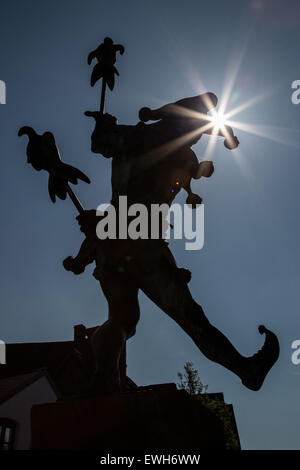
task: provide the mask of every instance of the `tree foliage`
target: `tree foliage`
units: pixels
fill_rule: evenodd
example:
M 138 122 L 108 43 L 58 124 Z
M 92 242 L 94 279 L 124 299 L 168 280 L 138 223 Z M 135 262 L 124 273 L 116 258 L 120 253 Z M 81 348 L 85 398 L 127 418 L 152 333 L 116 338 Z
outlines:
M 212 397 L 206 393 L 209 385 L 204 385 L 201 380 L 199 373 L 193 366 L 193 362 L 186 362 L 184 366 L 184 373 L 177 373 L 179 379 L 178 388 L 184 390 L 196 399 L 200 400 L 202 404 L 208 408 L 222 421 L 224 429 L 225 443 L 227 450 L 235 450 L 239 449 L 238 437 L 234 428 L 233 423 L 234 418 L 232 414 L 232 411 L 228 405 L 216 397 Z
M 193 362 L 186 362 L 184 366 L 184 374 L 180 373 L 177 374 L 179 379 L 178 388 L 185 390 L 191 395 L 197 395 L 206 392 L 208 385 L 203 385 L 200 378 L 199 374 L 197 370 L 193 368 Z

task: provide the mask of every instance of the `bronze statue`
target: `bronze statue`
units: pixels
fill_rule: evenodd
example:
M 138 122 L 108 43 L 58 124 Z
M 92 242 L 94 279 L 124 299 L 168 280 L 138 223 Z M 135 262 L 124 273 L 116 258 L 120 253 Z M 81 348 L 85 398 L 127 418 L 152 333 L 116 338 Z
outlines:
M 62 163 L 52 134 L 48 132 L 39 137 L 30 127 L 22 127 L 18 135 L 28 134 L 29 140 L 27 151 L 28 161 L 36 170 L 45 169 L 49 172 L 49 194 L 54 203 L 56 196 L 64 199 L 68 193 L 80 213 L 77 219 L 85 238 L 75 258 L 69 256 L 63 262 L 65 269 L 76 274 L 82 273 L 87 265 L 95 261 L 94 277 L 99 281 L 108 303 L 109 311 L 108 320 L 95 331 L 92 342 L 96 365 L 91 392 L 117 392 L 120 388 L 119 362 L 121 353 L 128 338 L 133 337 L 140 315 L 138 295 L 139 288 L 187 333 L 207 358 L 222 365 L 236 374 L 250 390 L 259 390 L 267 374 L 279 357 L 279 344 L 276 335 L 263 326 L 259 326 L 259 333 L 267 335 L 262 349 L 249 358 L 243 357 L 223 334 L 208 321 L 201 306 L 194 301 L 187 285 L 192 274 L 184 268 L 178 268 L 165 239 L 165 223 L 161 225 L 159 239 L 106 238 L 98 239 L 96 227 L 101 217 L 93 210 L 84 211 L 67 182 L 76 183 L 78 178 L 88 182 L 88 178 L 78 170 Z M 207 93 L 168 104 L 158 109 L 142 108 L 139 113 L 140 121 L 135 125 L 119 125 L 115 116 L 104 114 L 105 84 L 114 89 L 114 75 L 118 73 L 114 65 L 117 51 L 123 54 L 123 46 L 114 44 L 110 38 L 106 38 L 103 44 L 89 54 L 88 63 L 95 57 L 99 60 L 93 71 L 91 81 L 92 86 L 102 77 L 101 111 L 87 111 L 86 115 L 95 118 L 95 128 L 91 137 L 91 148 L 93 152 L 112 159 L 112 194 L 111 203 L 117 212 L 121 212 L 119 205 L 119 196 L 126 196 L 129 204 L 141 203 L 149 209 L 155 204 L 170 206 L 180 190 L 184 188 L 188 195 L 186 202 L 194 208 L 203 200 L 191 191 L 191 180 L 212 176 L 214 169 L 213 163 L 208 161 L 199 162 L 191 148 L 205 134 L 211 135 L 213 128 L 206 114 L 217 106 L 217 96 L 212 93 Z M 240 144 L 229 125 L 217 131 L 224 139 L 224 146 L 232 151 Z M 150 124 L 145 123 L 149 121 L 157 121 Z
M 244 385 L 250 389 L 257 390 L 261 387 L 266 375 L 279 356 L 279 345 L 276 336 L 264 327 L 259 326 L 259 332 L 267 334 L 263 348 L 252 357 L 244 358 L 222 333 L 209 323 L 201 306 L 194 301 L 187 285 L 190 275 L 188 271 L 178 268 L 163 236 L 158 240 L 105 239 L 100 241 L 96 235 L 97 216 L 95 211 L 87 211 L 76 217 L 86 237 L 76 257 L 68 257 L 64 262 L 65 268 L 79 275 L 90 262 L 96 261 L 94 275 L 99 281 L 108 302 L 109 312 L 108 320 L 93 335 L 93 344 L 97 365 L 95 376 L 95 387 L 116 392 L 119 388 L 119 374 L 118 363 L 122 349 L 127 339 L 134 335 L 139 316 L 138 291 L 142 290 L 149 298 L 182 327 L 206 357 L 222 365 L 240 377 Z M 118 211 L 118 196 L 127 195 L 129 204 L 142 203 L 148 206 L 154 203 L 170 205 L 182 187 L 189 191 L 191 178 L 212 175 L 213 167 L 211 162 L 199 162 L 191 148 L 200 138 L 203 133 L 211 134 L 211 126 L 207 126 L 207 122 L 185 112 L 183 105 L 186 101 L 182 100 L 175 105 L 176 112 L 169 114 L 170 104 L 152 114 L 147 110 L 147 120 L 157 118 L 158 122 L 148 125 L 140 122 L 135 126 L 118 125 L 115 117 L 97 112 L 87 112 L 86 115 L 94 117 L 96 124 L 91 140 L 92 151 L 112 160 L 112 203 Z M 205 114 L 215 105 L 217 100 L 215 95 L 207 93 L 187 100 L 197 112 Z M 231 128 L 227 127 L 229 137 L 225 143 L 228 148 L 235 148 L 239 143 Z M 145 107 L 140 113 L 140 117 L 145 118 Z

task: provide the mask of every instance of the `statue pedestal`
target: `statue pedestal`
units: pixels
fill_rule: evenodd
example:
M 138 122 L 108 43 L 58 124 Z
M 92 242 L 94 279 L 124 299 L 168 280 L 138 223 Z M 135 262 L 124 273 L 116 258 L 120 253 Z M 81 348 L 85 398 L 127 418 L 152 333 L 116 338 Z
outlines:
M 219 419 L 198 401 L 190 396 L 184 390 L 178 390 L 174 387 L 161 388 L 157 385 L 152 388 L 140 387 L 135 390 L 115 395 L 100 396 L 81 399 L 74 399 L 32 406 L 32 450 L 44 449 L 101 450 L 125 450 L 148 451 L 160 449 L 165 449 L 183 451 L 189 449 L 224 449 L 223 427 Z

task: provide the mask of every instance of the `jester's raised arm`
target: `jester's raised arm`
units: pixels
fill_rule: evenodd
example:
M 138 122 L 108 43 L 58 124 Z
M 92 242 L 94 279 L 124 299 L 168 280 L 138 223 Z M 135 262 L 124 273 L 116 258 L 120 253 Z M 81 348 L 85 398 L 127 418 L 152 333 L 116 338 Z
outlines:
M 119 125 L 117 122 L 117 118 L 109 114 L 103 114 L 98 111 L 88 111 L 84 114 L 89 117 L 93 117 L 95 120 L 95 128 L 91 136 L 91 151 L 94 153 L 100 154 L 107 158 L 111 158 L 116 157 L 122 153 L 124 153 L 125 146 L 129 136 L 132 132 L 134 126 Z

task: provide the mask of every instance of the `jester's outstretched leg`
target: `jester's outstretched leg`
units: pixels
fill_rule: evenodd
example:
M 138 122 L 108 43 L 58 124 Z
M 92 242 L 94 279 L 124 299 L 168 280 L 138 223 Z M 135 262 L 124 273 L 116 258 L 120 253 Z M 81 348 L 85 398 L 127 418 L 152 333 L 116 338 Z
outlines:
M 161 240 L 132 241 L 132 246 L 128 251 L 129 256 L 120 256 L 121 271 L 103 269 L 102 263 L 96 267 L 94 274 L 99 281 L 108 302 L 109 310 L 109 319 L 97 329 L 92 339 L 92 343 L 96 365 L 93 384 L 94 391 L 114 392 L 118 391 L 120 386 L 119 367 L 120 356 L 126 340 L 135 334 L 135 328 L 139 318 L 138 292 L 139 288 L 166 313 L 189 335 L 200 350 L 206 357 L 230 370 L 240 378 L 245 386 L 252 390 L 260 389 L 268 372 L 278 359 L 279 353 L 279 344 L 275 334 L 263 327 L 259 327 L 259 331 L 266 334 L 265 343 L 259 352 L 248 358 L 243 357 L 223 334 L 208 321 L 201 306 L 194 301 L 187 286 L 190 277 L 187 270 L 177 268 L 176 263 L 166 243 Z M 92 242 L 85 240 L 78 255 L 74 258 L 69 257 L 64 262 L 65 269 L 73 271 L 76 275 L 83 272 L 85 265 L 97 258 L 95 254 L 95 247 Z M 106 250 L 110 258 L 117 250 Z
M 268 372 L 277 360 L 279 355 L 279 344 L 276 335 L 262 326 L 259 327 L 259 332 L 266 335 L 265 342 L 262 348 L 257 353 L 250 357 L 243 357 L 223 334 L 208 321 L 201 306 L 194 301 L 188 288 L 185 277 L 177 267 L 169 249 L 164 247 L 165 255 L 155 270 L 149 271 L 148 275 L 140 279 L 140 287 L 147 296 L 180 325 L 185 332 L 189 335 L 200 350 L 207 358 L 223 366 L 239 376 L 245 386 L 255 391 L 260 389 Z

